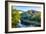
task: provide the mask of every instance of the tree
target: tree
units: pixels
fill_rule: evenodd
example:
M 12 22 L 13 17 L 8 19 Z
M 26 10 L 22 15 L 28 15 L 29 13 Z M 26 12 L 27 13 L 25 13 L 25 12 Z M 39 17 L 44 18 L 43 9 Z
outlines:
M 36 21 L 39 22 L 41 21 L 41 13 L 40 12 L 36 13 L 35 15 L 33 15 L 31 19 Z
M 18 10 L 16 10 L 16 9 L 12 11 L 12 27 L 16 27 L 19 22 L 20 18 L 20 14 Z

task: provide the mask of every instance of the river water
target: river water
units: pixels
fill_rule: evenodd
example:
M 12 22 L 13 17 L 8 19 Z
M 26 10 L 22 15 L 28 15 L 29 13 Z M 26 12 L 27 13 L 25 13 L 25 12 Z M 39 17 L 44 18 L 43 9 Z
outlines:
M 25 22 L 21 22 L 19 19 L 19 22 L 17 26 L 17 28 L 21 28 L 30 27 L 40 27 L 36 25 L 38 24 L 31 24 L 33 23 L 30 24 Z

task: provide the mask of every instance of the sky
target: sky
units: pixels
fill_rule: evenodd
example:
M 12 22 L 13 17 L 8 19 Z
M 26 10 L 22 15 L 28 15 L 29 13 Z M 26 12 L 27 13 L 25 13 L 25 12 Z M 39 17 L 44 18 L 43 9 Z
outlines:
M 23 11 L 34 10 L 40 10 L 40 7 L 36 6 L 13 6 L 13 9 L 22 10 Z

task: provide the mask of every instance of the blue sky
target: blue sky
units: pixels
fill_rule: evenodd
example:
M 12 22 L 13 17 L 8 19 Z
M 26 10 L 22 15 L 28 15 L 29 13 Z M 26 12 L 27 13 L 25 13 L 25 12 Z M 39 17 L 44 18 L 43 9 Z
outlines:
M 41 7 L 33 6 L 13 6 L 13 9 L 22 10 L 22 11 L 33 10 L 39 10 L 40 8 Z

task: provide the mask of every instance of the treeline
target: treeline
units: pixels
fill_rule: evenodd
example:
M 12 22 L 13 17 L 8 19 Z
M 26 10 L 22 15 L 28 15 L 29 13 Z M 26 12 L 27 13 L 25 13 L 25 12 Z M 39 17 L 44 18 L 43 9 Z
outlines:
M 32 21 L 35 21 L 40 22 L 41 20 L 41 12 L 39 11 L 29 10 L 31 11 L 28 11 L 24 13 L 21 14 L 21 18 L 24 19 Z

